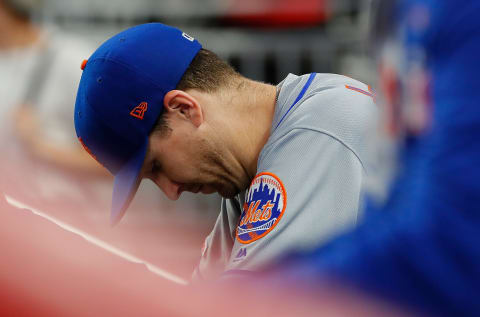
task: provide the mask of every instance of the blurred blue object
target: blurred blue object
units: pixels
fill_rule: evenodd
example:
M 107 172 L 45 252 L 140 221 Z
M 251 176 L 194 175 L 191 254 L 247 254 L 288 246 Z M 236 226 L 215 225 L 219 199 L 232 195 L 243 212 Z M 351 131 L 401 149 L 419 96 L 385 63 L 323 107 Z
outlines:
M 480 149 L 480 90 L 478 86 L 480 46 L 480 2 L 476 0 L 449 1 L 421 0 L 398 1 L 393 7 L 395 23 L 390 32 L 377 47 L 391 45 L 402 48 L 396 51 L 398 85 L 395 89 L 396 102 L 401 108 L 401 115 L 394 119 L 402 128 L 398 134 L 402 165 L 387 202 L 379 210 L 372 212 L 358 228 L 310 254 L 290 258 L 283 264 L 292 282 L 313 286 L 328 277 L 417 311 L 436 316 L 480 316 Z M 418 100 L 417 85 L 412 73 L 428 78 L 427 94 L 423 107 Z

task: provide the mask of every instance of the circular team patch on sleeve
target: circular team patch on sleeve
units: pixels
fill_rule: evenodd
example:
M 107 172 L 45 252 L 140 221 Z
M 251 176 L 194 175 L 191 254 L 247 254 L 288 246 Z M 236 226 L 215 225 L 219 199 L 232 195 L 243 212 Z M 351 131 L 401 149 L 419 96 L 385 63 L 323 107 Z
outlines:
M 280 220 L 284 213 L 286 207 L 287 199 L 286 191 L 280 179 L 275 174 L 264 172 L 257 175 L 253 180 L 246 194 L 242 214 L 240 218 L 236 233 L 236 238 L 240 243 L 247 244 L 257 240 L 263 237 L 273 230 Z

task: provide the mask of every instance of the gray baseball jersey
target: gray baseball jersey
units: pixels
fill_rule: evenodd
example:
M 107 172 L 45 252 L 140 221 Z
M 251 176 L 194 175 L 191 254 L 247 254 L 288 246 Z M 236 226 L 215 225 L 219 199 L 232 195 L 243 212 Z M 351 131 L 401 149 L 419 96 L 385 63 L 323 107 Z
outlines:
M 276 105 L 270 136 L 260 153 L 257 164 L 257 173 L 249 188 L 232 199 L 222 199 L 220 214 L 213 230 L 206 239 L 200 262 L 193 274 L 193 279 L 214 279 L 220 276 L 261 269 L 291 252 L 300 252 L 317 247 L 336 234 L 355 225 L 360 215 L 362 184 L 369 168 L 370 135 L 376 127 L 377 109 L 368 86 L 358 81 L 341 75 L 314 74 L 299 76 L 290 74 L 279 85 L 280 91 Z

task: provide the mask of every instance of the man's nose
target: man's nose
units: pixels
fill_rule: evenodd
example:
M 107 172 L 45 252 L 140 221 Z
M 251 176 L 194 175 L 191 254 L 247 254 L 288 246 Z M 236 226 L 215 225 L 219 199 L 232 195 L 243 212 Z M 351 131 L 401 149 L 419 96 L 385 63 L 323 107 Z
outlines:
M 162 174 L 158 175 L 156 175 L 156 176 L 153 180 L 156 185 L 161 189 L 168 198 L 172 200 L 176 200 L 179 198 L 180 194 L 179 189 L 181 185 L 181 184 L 171 181 L 169 178 Z

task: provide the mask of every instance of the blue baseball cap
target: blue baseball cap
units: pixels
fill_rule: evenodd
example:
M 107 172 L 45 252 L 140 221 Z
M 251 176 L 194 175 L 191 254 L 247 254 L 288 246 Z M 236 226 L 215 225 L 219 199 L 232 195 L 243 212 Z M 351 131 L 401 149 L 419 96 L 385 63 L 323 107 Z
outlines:
M 114 175 L 114 181 L 110 221 L 114 225 L 121 219 L 138 189 L 141 180 L 140 173 L 147 151 L 148 137 L 163 109 L 163 101 L 166 93 L 175 89 L 190 64 L 202 46 L 198 41 L 176 28 L 158 23 L 149 23 L 130 28 L 114 36 L 102 44 L 82 66 L 83 72 L 79 86 L 76 100 L 74 118 L 77 136 L 87 152 Z

